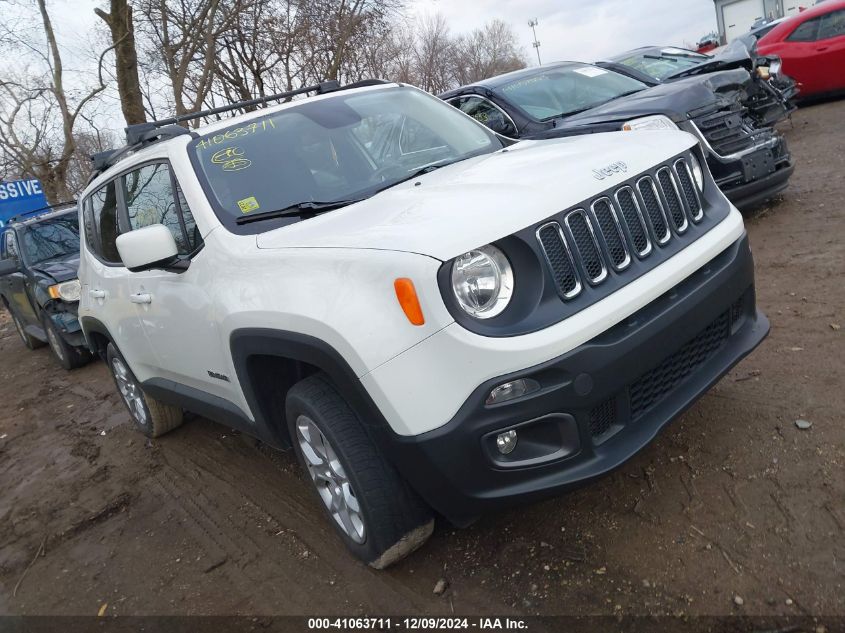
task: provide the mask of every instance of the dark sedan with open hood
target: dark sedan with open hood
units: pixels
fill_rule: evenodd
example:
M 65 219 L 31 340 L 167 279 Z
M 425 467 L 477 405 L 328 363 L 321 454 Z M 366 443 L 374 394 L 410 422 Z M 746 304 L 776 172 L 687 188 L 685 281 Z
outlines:
M 686 78 L 651 87 L 636 79 L 594 65 L 572 62 L 560 62 L 497 76 L 441 94 L 442 99 L 480 121 L 501 135 L 515 139 L 543 139 L 607 131 L 654 129 L 682 129 L 695 135 L 700 141 L 712 173 L 723 192 L 739 208 L 749 208 L 785 190 L 794 168 L 784 137 L 773 129 L 760 125 L 742 103 L 740 96 L 749 73 L 742 68 Z
M 796 108 L 794 101 L 798 91 L 795 82 L 781 71 L 782 65 L 778 56 L 759 56 L 754 43 L 750 48 L 742 41 L 737 40 L 717 53 L 707 55 L 676 47 L 642 47 L 599 61 L 596 65 L 628 76 L 651 86 L 721 71 L 741 69 L 747 71 L 743 82 L 738 82 L 737 89 L 742 102 L 759 125 L 772 125 L 790 115 Z

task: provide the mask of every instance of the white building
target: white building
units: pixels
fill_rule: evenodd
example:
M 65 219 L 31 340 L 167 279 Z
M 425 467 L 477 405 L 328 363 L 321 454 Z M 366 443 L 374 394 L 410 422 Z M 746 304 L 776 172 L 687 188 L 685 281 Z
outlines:
M 729 43 L 738 36 L 748 32 L 756 21 L 764 19 L 768 21 L 798 13 L 801 7 L 810 7 L 816 0 L 714 0 L 719 34 L 722 43 Z

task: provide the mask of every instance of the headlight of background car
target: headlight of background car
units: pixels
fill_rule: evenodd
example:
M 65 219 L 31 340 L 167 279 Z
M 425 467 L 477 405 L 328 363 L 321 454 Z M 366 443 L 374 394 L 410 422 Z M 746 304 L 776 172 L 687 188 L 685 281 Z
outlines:
M 513 294 L 514 280 L 512 267 L 504 254 L 497 248 L 490 244 L 468 252 L 456 258 L 453 264 L 451 277 L 454 294 L 461 308 L 474 318 L 487 319 L 499 315 L 507 306 Z
M 703 192 L 704 188 L 704 178 L 702 166 L 699 160 L 693 152 L 690 156 L 690 168 L 696 184 L 700 192 Z
M 677 125 L 667 117 L 663 115 L 653 115 L 628 121 L 623 124 L 622 131 L 654 130 L 675 130 L 679 129 Z
M 75 279 L 50 286 L 48 289 L 49 296 L 53 299 L 60 299 L 67 302 L 77 302 L 80 300 L 81 290 L 81 286 L 78 279 Z

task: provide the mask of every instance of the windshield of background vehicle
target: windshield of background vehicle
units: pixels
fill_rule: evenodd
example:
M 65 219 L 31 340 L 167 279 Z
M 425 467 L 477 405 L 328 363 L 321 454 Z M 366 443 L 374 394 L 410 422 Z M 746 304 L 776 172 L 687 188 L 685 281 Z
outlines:
M 629 77 L 591 65 L 571 65 L 552 69 L 515 80 L 501 86 L 496 89 L 506 100 L 514 104 L 533 117 L 540 120 L 546 120 L 592 108 L 624 95 L 631 94 L 647 88 L 645 84 Z
M 442 165 L 501 149 L 502 143 L 485 128 L 438 99 L 407 86 L 340 94 L 325 99 L 305 100 L 299 105 L 209 134 L 193 141 L 190 148 L 195 166 L 202 177 L 222 222 L 234 231 L 237 218 L 283 209 L 304 202 L 330 202 L 365 198 L 402 180 L 430 164 Z M 298 220 L 289 218 L 260 225 L 263 230 Z
M 63 216 L 54 217 L 26 225 L 20 237 L 20 244 L 24 260 L 30 266 L 49 260 L 58 259 L 79 254 L 80 246 L 78 217 L 76 213 L 71 213 Z
M 686 51 L 674 54 L 670 48 L 656 53 L 648 53 L 635 55 L 620 61 L 620 63 L 639 71 L 657 80 L 662 81 L 675 74 L 689 69 L 708 61 L 709 57 Z

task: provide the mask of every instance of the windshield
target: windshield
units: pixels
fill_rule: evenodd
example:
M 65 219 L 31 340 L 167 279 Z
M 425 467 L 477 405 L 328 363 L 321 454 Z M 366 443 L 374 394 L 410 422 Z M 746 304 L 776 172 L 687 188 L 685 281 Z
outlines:
M 648 88 L 644 83 L 617 73 L 589 65 L 571 65 L 552 69 L 512 81 L 497 88 L 497 92 L 506 100 L 513 103 L 535 119 L 546 120 L 571 114 L 597 106 L 622 96 Z
M 359 92 L 339 93 L 329 98 L 310 101 L 195 139 L 190 146 L 195 166 L 203 179 L 222 222 L 234 231 L 248 232 L 253 223 L 239 227 L 237 219 L 311 203 L 323 205 L 339 201 L 356 201 L 370 196 L 433 164 L 440 166 L 500 149 L 502 145 L 493 134 L 439 99 L 408 86 Z M 260 231 L 297 221 L 295 216 L 261 224 Z
M 50 218 L 28 225 L 24 229 L 20 238 L 20 245 L 24 259 L 30 266 L 50 260 L 57 259 L 79 254 L 80 245 L 78 217 L 75 213 Z
M 669 48 L 639 54 L 620 60 L 620 63 L 637 70 L 661 82 L 671 76 L 699 65 L 704 62 L 708 61 L 709 57 L 690 51 Z

